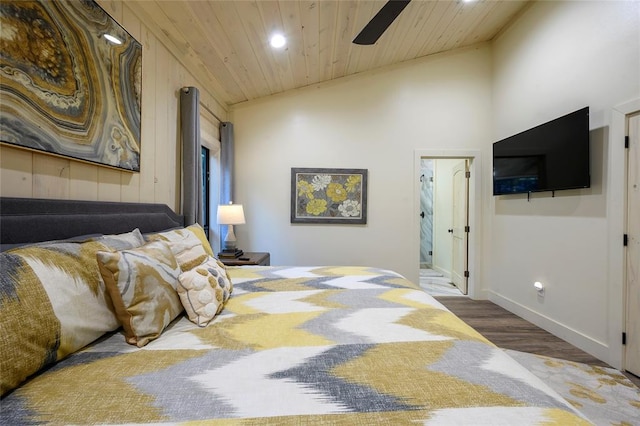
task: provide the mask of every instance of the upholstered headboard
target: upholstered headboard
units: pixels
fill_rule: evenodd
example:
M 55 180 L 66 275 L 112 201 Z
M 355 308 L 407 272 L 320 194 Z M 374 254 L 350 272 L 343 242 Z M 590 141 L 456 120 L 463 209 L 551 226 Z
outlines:
M 176 227 L 183 226 L 184 220 L 167 206 L 162 204 L 129 203 L 113 202 L 39 199 L 0 197 L 0 243 L 3 249 L 22 244 L 69 238 L 82 235 L 123 233 L 139 228 L 142 233 L 154 232 Z

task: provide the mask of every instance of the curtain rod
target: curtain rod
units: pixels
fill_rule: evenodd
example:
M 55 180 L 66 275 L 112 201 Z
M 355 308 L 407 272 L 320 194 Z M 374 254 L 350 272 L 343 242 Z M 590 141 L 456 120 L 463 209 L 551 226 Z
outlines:
M 201 104 L 203 107 L 205 109 L 216 119 L 221 123 L 225 122 L 217 116 L 210 108 L 205 105 L 201 103 Z
M 217 114 L 208 107 L 208 106 L 201 102 L 199 102 L 200 105 L 212 115 L 216 119 L 221 123 L 225 122 L 221 119 L 221 118 L 217 116 Z M 181 91 L 187 92 L 191 86 L 187 87 L 182 87 Z

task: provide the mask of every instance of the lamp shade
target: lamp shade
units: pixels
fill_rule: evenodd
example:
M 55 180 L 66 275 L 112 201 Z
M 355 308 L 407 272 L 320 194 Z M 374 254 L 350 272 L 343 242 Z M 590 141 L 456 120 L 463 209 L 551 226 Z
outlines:
M 245 219 L 243 210 L 243 206 L 240 204 L 229 204 L 227 205 L 219 205 L 217 211 L 217 223 L 220 225 L 236 225 L 245 223 Z

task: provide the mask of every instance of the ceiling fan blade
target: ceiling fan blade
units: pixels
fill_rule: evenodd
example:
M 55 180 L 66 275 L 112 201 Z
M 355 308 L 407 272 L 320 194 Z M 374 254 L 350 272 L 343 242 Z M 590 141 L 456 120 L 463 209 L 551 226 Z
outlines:
M 378 39 L 405 8 L 411 0 L 389 0 L 378 12 L 354 39 L 352 43 L 362 45 L 370 45 L 375 44 Z

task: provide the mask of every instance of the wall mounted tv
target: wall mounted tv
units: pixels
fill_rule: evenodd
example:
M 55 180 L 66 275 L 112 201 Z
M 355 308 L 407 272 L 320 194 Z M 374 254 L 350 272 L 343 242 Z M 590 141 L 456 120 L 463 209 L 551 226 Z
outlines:
M 589 114 L 589 106 L 497 142 L 493 143 L 493 194 L 499 195 L 583 188 L 590 188 Z

